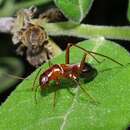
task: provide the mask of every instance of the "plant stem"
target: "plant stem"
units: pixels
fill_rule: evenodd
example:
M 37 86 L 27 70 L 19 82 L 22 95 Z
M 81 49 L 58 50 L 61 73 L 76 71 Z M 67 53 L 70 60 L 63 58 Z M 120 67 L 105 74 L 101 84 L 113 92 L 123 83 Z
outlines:
M 11 1 L 12 0 L 8 0 L 3 7 L 3 8 L 0 9 L 0 13 L 1 11 L 0 16 L 0 17 L 5 16 L 11 16 L 15 11 L 20 9 L 23 8 L 29 7 L 33 5 L 37 5 L 46 4 L 52 1 L 53 0 L 35 0 L 23 2 L 18 3 L 14 3 L 13 0 Z
M 43 21 L 44 22 L 40 22 L 40 26 L 44 27 L 48 33 L 49 35 L 56 36 L 61 36 L 59 35 L 67 36 L 71 36 L 83 38 L 90 38 L 95 37 L 102 36 L 109 39 L 127 40 L 130 40 L 130 27 L 128 26 L 116 26 L 118 27 L 112 26 L 100 26 L 96 25 L 82 24 L 78 25 L 74 23 L 70 22 L 66 22 L 52 23 L 46 23 Z
M 53 0 L 32 0 L 34 1 L 30 1 L 22 2 L 18 4 L 17 3 L 14 10 L 19 10 L 17 9 L 28 7 L 33 5 L 37 5 L 46 4 L 52 1 Z

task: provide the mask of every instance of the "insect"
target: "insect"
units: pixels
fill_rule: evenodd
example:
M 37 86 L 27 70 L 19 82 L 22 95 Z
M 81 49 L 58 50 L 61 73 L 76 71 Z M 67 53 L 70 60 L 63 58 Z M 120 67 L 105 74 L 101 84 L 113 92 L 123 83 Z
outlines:
M 60 85 L 60 81 L 62 78 L 71 79 L 75 81 L 78 84 L 79 81 L 77 80 L 81 77 L 84 78 L 88 78 L 86 76 L 90 70 L 89 71 L 88 65 L 86 61 L 86 56 L 89 55 L 93 57 L 99 64 L 101 62 L 93 55 L 97 55 L 108 59 L 121 66 L 123 66 L 122 64 L 115 60 L 110 57 L 104 55 L 99 53 L 90 51 L 83 48 L 78 45 L 74 45 L 70 43 L 69 43 L 66 49 L 65 64 L 57 64 L 53 65 L 41 74 L 39 79 L 39 83 L 41 90 L 43 90 L 47 88 L 50 82 L 50 81 L 54 80 L 55 81 L 57 86 L 59 87 Z M 70 49 L 72 46 L 76 47 L 84 51 L 84 54 L 82 58 L 80 63 L 76 64 L 70 64 Z M 80 86 L 80 87 L 91 99 L 95 101 L 95 100 L 84 88 Z M 38 87 L 34 88 L 36 87 L 35 86 L 35 82 L 37 78 L 37 76 L 36 75 L 33 85 L 33 90 L 35 88 L 35 99 L 36 101 L 36 92 Z M 55 95 L 54 98 L 54 102 L 53 106 L 55 106 Z M 56 96 L 56 91 L 55 94 Z

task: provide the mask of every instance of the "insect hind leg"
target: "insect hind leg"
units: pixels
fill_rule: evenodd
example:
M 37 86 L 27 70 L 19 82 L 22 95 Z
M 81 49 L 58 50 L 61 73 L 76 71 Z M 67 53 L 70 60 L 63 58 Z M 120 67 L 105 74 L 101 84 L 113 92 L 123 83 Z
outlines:
M 54 91 L 53 102 L 53 110 L 55 108 L 56 104 L 56 97 L 57 91 L 60 86 L 60 80 L 58 80 L 60 79 L 56 80 L 56 90 Z
M 85 94 L 86 95 L 95 103 L 98 103 L 94 97 L 87 91 L 89 90 L 84 89 L 80 83 L 79 81 L 75 80 L 74 79 L 75 82 L 81 89 Z

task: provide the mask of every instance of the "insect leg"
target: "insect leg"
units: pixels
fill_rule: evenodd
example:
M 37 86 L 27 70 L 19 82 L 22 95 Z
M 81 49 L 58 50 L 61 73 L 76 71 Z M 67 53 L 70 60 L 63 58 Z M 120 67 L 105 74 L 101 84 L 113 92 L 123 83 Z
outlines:
M 37 103 L 37 98 L 35 97 L 37 97 L 36 93 L 37 95 L 38 84 L 35 89 L 35 91 L 34 95 L 35 93 L 34 98 L 36 105 Z
M 55 108 L 56 102 L 56 91 L 54 91 L 53 104 L 53 110 Z
M 83 57 L 80 63 L 80 71 L 82 71 L 84 66 L 87 54 L 85 52 L 83 56 Z
M 82 47 L 78 45 L 75 45 L 71 43 L 68 44 L 70 49 L 71 45 L 72 46 L 76 47 L 80 49 L 91 56 L 99 63 L 101 62 L 97 60 L 97 57 L 96 59 L 94 55 L 93 57 L 93 54 L 96 55 L 106 58 L 109 60 L 110 60 L 115 63 L 121 66 L 125 66 L 124 65 L 110 57 L 96 52 L 90 51 L 86 49 L 85 49 Z
M 66 64 L 69 64 L 69 59 L 70 59 L 70 49 L 73 46 L 78 48 L 82 50 L 86 53 L 86 55 L 88 54 L 89 55 L 94 58 L 97 62 L 100 63 L 100 61 L 94 56 L 91 53 L 89 53 L 89 51 L 86 50 L 86 49 L 82 48 L 77 45 L 75 45 L 71 43 L 68 43 L 67 48 L 66 48 Z M 86 50 L 86 51 L 85 51 Z
M 87 62 L 89 57 L 88 57 L 87 53 L 84 53 L 84 54 L 80 63 L 80 72 L 83 70 L 85 62 L 86 64 Z M 101 62 L 100 60 L 100 65 L 103 61 L 104 62 L 105 59 L 104 58 Z M 99 62 L 99 61 L 98 60 L 98 62 Z
M 54 92 L 53 103 L 53 108 L 55 108 L 56 102 L 56 96 L 57 88 Z M 60 86 L 60 80 L 58 80 L 60 79 L 56 80 L 56 85 L 58 89 Z
M 90 51 L 81 47 L 77 45 L 71 45 L 74 46 L 89 54 L 91 56 L 96 60 L 94 56 L 92 54 L 100 56 L 108 59 L 109 60 L 110 60 L 115 63 L 121 66 L 125 66 L 124 65 L 110 57 L 96 52 Z M 100 61 L 99 62 L 100 64 Z
M 74 79 L 75 82 L 81 89 L 93 102 L 97 103 L 96 99 L 87 91 L 89 90 L 85 91 L 87 90 L 83 88 L 79 82 L 80 81 L 78 81 Z
M 33 91 L 35 87 L 35 83 L 38 76 L 41 70 L 41 68 L 40 68 L 36 75 L 36 76 L 33 82 L 32 89 Z
M 65 59 L 66 57 L 65 62 L 67 64 L 69 64 L 70 60 L 70 47 L 72 46 L 69 42 L 66 49 L 66 55 Z
M 87 95 L 90 97 L 88 98 L 91 98 L 93 102 L 97 103 L 96 99 L 87 91 L 85 90 L 87 89 L 85 89 L 80 85 L 81 90 Z
M 41 70 L 41 68 L 40 68 L 33 82 L 32 88 L 32 92 L 33 91 L 35 87 L 35 92 L 34 99 L 37 105 L 37 101 L 36 96 L 37 90 L 39 85 L 35 86 L 35 83 L 38 76 Z

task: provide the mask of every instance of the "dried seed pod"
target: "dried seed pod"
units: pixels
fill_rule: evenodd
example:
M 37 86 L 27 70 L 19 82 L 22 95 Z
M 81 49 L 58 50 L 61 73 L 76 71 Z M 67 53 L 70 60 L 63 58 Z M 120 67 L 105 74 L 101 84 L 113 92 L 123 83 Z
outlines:
M 21 37 L 21 32 L 23 29 L 27 29 L 28 25 L 29 25 L 31 20 L 36 12 L 37 8 L 33 6 L 28 9 L 19 10 L 16 15 L 15 22 L 14 21 L 14 26 L 12 28 L 11 32 L 13 35 L 12 40 L 14 44 L 18 44 L 21 40 L 21 39 L 20 35 Z
M 16 51 L 20 55 L 26 55 L 26 58 L 30 64 L 36 67 L 40 65 L 56 55 L 58 55 L 61 51 L 61 50 L 55 43 L 51 42 L 50 41 L 46 32 L 45 29 L 36 24 L 32 24 L 31 22 L 34 15 L 36 11 L 36 8 L 32 7 L 32 8 L 22 10 L 24 11 L 20 11 L 17 13 L 17 17 L 14 26 L 12 30 L 13 35 L 12 39 L 14 44 L 18 44 L 19 45 Z
M 45 19 L 49 22 L 53 22 L 61 20 L 61 19 L 65 17 L 63 15 L 58 8 L 51 8 L 47 10 L 41 14 L 39 16 L 40 19 Z
M 27 47 L 31 45 L 34 49 L 35 48 L 42 46 L 43 44 L 48 42 L 48 38 L 47 34 L 44 29 L 39 26 L 35 25 L 33 25 L 29 24 L 27 28 L 22 30 L 21 31 L 21 35 L 20 33 L 21 37 L 21 41 L 24 45 L 25 46 Z

